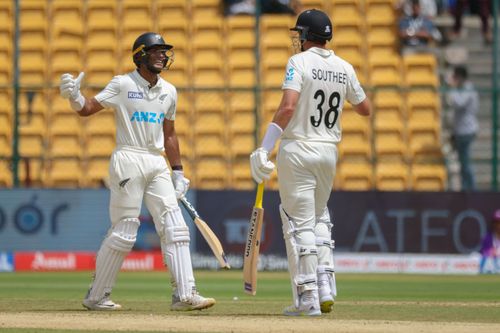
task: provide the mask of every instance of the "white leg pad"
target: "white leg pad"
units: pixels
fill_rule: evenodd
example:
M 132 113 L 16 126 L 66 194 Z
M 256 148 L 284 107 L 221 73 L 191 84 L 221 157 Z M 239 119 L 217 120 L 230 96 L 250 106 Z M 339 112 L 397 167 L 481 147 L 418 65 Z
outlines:
M 321 285 L 325 284 L 325 283 L 330 285 L 330 291 L 333 298 L 335 298 L 337 294 L 335 276 L 334 264 L 333 257 L 334 241 L 327 238 L 322 238 L 316 237 L 316 243 L 318 248 L 318 252 L 326 252 L 326 255 L 323 256 L 321 263 L 318 263 L 317 274 L 318 272 L 318 283 Z
M 192 296 L 195 289 L 195 284 L 189 247 L 190 239 L 189 230 L 185 223 L 179 207 L 171 211 L 167 211 L 163 216 L 164 222 L 164 231 L 162 237 L 161 244 L 164 260 L 171 273 L 174 293 L 178 295 L 181 301 L 188 301 Z
M 141 222 L 136 218 L 128 218 L 120 221 L 113 225 L 108 233 L 108 235 L 103 242 L 97 254 L 96 263 L 96 269 L 93 282 L 86 299 L 98 302 L 104 297 L 110 294 L 113 287 L 116 281 L 116 278 L 126 256 L 133 247 L 136 240 L 137 231 Z
M 321 285 L 326 284 L 330 284 L 330 292 L 333 298 L 337 296 L 334 268 L 334 262 L 333 251 L 335 247 L 335 241 L 331 239 L 331 232 L 333 225 L 331 221 L 330 215 L 327 207 L 326 207 L 321 215 L 316 217 L 316 228 L 315 226 L 316 243 L 318 250 L 318 267 L 317 271 L 318 275 L 318 283 Z
M 282 225 L 288 260 L 288 267 L 290 274 L 292 286 L 292 291 L 295 307 L 299 306 L 300 295 L 305 291 L 310 290 L 317 290 L 317 277 L 315 269 L 311 269 L 317 265 L 317 252 L 316 245 L 300 244 L 300 240 L 307 237 L 309 233 L 314 238 L 313 228 L 296 228 L 280 204 L 280 215 L 282 219 Z

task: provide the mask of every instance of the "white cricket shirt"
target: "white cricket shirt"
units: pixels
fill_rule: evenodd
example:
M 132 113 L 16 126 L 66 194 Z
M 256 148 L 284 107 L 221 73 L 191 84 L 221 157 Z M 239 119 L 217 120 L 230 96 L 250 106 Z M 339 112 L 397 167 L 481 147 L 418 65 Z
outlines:
M 336 143 L 341 141 L 341 127 L 340 122 L 343 105 L 346 100 L 355 105 L 361 103 L 366 97 L 353 68 L 348 62 L 335 55 L 333 51 L 314 47 L 290 57 L 286 68 L 285 79 L 281 89 L 291 89 L 297 91 L 300 95 L 296 109 L 282 136 L 282 140 L 296 140 Z
M 160 152 L 164 150 L 164 146 L 163 123 L 164 119 L 175 120 L 177 97 L 176 87 L 159 77 L 156 85 L 149 89 L 149 82 L 142 77 L 135 69 L 134 71 L 123 75 L 115 76 L 102 91 L 95 96 L 95 99 L 104 107 L 112 108 L 116 111 L 115 115 L 116 125 L 116 135 L 117 147 L 126 146 L 148 150 L 154 152 Z

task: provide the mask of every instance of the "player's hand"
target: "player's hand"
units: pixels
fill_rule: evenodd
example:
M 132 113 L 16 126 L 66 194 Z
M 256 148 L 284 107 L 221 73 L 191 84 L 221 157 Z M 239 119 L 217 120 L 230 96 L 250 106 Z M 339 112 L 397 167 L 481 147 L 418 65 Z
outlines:
M 182 170 L 174 170 L 172 173 L 172 179 L 175 191 L 176 197 L 178 199 L 184 197 L 187 192 L 189 188 L 190 183 L 189 179 L 185 178 Z
M 275 167 L 274 163 L 271 162 L 268 157 L 269 153 L 265 149 L 261 147 L 254 151 L 250 156 L 250 161 L 251 173 L 253 178 L 257 183 L 261 183 L 265 179 L 269 179 L 271 174 Z
M 60 94 L 63 98 L 67 99 L 71 98 L 75 100 L 80 94 L 80 86 L 84 76 L 84 72 L 81 72 L 75 80 L 72 74 L 66 73 L 61 75 L 60 86 Z

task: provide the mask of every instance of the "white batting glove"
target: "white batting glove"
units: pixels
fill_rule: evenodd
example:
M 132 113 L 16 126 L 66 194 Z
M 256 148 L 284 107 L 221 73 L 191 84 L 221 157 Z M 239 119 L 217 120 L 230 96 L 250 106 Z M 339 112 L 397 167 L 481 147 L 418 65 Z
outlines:
M 261 147 L 256 150 L 250 155 L 250 161 L 251 173 L 253 178 L 257 183 L 261 183 L 265 179 L 269 179 L 271 174 L 276 166 L 268 158 L 269 153 L 263 148 Z
M 189 188 L 190 183 L 189 179 L 185 178 L 182 170 L 173 170 L 172 173 L 172 178 L 176 196 L 177 199 L 184 197 L 187 192 Z
M 80 86 L 84 76 L 84 72 L 81 72 L 75 80 L 72 74 L 66 73 L 61 75 L 60 86 L 60 94 L 63 98 L 75 100 L 78 99 L 81 94 L 80 91 Z

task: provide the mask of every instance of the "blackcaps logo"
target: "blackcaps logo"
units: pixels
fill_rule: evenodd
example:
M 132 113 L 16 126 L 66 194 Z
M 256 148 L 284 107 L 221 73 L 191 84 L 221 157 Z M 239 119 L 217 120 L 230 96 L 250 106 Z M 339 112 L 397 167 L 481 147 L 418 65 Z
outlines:
M 325 33 L 330 33 L 331 31 L 330 27 L 328 24 L 325 28 Z
M 167 94 L 163 94 L 161 95 L 160 95 L 159 99 L 161 104 L 163 104 L 165 100 L 165 98 L 169 95 Z

